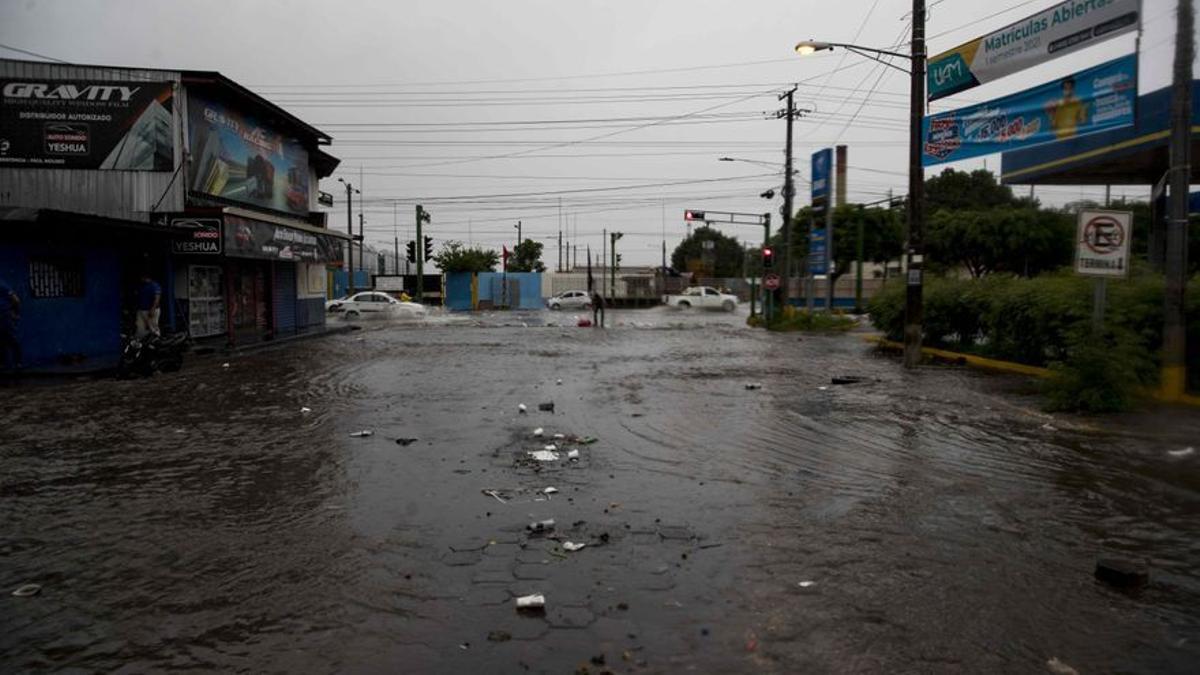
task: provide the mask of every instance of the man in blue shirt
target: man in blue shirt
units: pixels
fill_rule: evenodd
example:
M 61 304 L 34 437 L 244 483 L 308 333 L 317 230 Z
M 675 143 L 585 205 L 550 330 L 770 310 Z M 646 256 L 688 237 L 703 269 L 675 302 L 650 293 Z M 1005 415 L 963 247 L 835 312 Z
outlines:
M 11 286 L 0 277 L 0 364 L 6 369 L 15 369 L 21 367 L 21 352 L 19 343 L 16 336 L 16 328 L 20 315 L 20 300 Z
M 136 337 L 142 338 L 151 333 L 160 335 L 159 322 L 161 298 L 161 287 L 147 273 L 143 273 L 140 287 L 137 294 Z

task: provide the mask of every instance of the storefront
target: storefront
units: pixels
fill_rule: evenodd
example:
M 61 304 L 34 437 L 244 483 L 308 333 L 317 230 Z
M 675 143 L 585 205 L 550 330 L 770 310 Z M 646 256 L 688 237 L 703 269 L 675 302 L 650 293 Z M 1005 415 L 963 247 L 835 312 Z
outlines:
M 340 261 L 343 235 L 290 219 L 228 207 L 172 215 L 170 221 L 171 228 L 188 233 L 176 239 L 173 251 L 176 257 L 176 298 L 194 339 L 223 336 L 230 344 L 244 344 L 306 332 L 325 325 L 326 265 Z

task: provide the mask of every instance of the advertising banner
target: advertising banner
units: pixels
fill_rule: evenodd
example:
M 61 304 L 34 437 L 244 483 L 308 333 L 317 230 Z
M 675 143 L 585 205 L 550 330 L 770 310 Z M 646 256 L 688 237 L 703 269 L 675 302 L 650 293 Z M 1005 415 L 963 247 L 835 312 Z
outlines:
M 817 275 L 822 275 L 826 274 L 828 270 L 827 259 L 827 250 L 826 229 L 823 227 L 812 229 L 810 240 L 809 255 L 809 273 Z
M 190 94 L 188 107 L 189 139 L 191 158 L 191 191 L 293 214 L 307 215 L 309 208 L 308 154 L 302 145 L 221 104 Z
M 831 171 L 833 167 L 833 151 L 829 147 L 813 153 L 811 157 L 811 189 L 810 193 L 813 219 L 810 229 L 808 272 L 812 275 L 825 275 L 828 270 L 828 255 L 825 223 L 828 219 L 828 209 L 831 190 Z
M 222 251 L 222 218 L 215 217 L 172 216 L 169 220 L 169 226 L 181 230 L 180 235 L 172 241 L 172 253 L 180 255 L 220 255 Z
M 327 263 L 340 261 L 342 257 L 341 241 L 334 236 L 311 233 L 307 231 L 226 214 L 224 226 L 224 238 L 226 255 L 235 257 L 317 263 Z
M 1076 246 L 1076 273 L 1085 276 L 1125 278 L 1128 274 L 1130 248 L 1132 237 L 1132 211 L 1083 210 L 1079 213 Z
M 153 171 L 174 171 L 174 139 L 172 117 L 173 87 L 171 82 L 0 79 L 0 166 L 22 168 L 48 168 Z
M 1120 35 L 1135 32 L 1140 24 L 1140 0 L 1068 0 L 1043 11 L 933 57 L 929 60 L 927 74 L 928 98 L 932 101 L 997 79 Z
M 1049 83 L 992 101 L 924 118 L 922 162 L 926 166 L 1011 150 L 1100 131 L 1132 125 L 1135 119 L 1137 60 L 1133 54 Z

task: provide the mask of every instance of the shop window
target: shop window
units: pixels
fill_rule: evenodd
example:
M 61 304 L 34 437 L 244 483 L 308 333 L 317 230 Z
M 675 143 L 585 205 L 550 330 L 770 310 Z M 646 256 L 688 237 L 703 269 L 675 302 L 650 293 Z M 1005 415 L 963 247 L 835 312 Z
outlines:
M 66 257 L 39 257 L 29 260 L 29 288 L 32 297 L 42 299 L 76 297 L 84 297 L 84 264 L 82 259 Z

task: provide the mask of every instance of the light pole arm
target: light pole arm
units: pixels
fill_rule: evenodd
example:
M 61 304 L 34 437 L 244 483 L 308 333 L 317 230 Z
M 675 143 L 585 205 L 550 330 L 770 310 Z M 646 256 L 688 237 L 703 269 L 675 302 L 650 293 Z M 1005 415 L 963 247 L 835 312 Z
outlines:
M 901 58 L 911 62 L 912 55 L 898 53 L 885 50 L 881 50 L 854 45 L 844 44 L 834 44 L 834 46 L 841 46 L 849 51 L 904 73 L 911 75 L 911 70 L 902 67 L 882 58 L 881 55 Z

